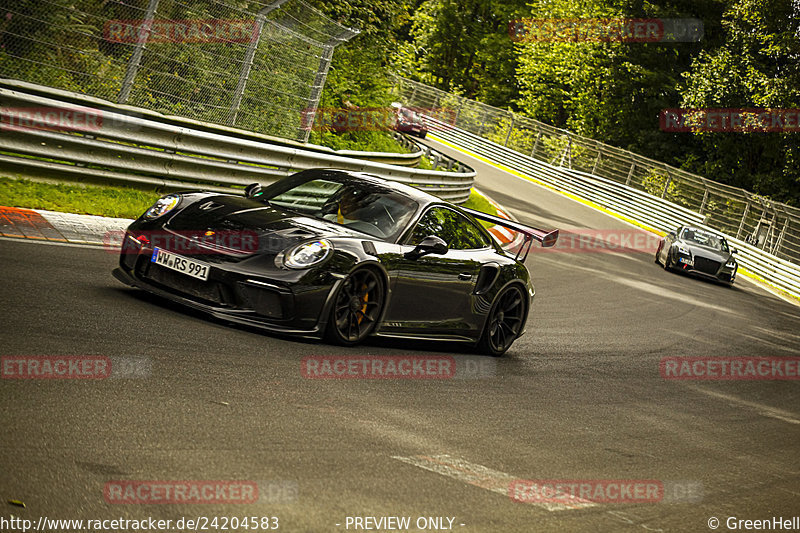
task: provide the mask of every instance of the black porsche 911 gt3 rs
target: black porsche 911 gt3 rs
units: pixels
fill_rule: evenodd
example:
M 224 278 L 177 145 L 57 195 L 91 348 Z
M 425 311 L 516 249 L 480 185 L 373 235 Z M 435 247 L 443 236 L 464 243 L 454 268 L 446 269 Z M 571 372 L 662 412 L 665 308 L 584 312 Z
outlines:
M 244 196 L 206 192 L 189 192 L 164 196 L 126 230 L 115 278 L 121 281 L 229 321 L 260 327 L 274 332 L 320 338 L 346 345 L 357 344 L 369 335 L 471 342 L 493 356 L 504 353 L 522 333 L 535 292 L 523 260 L 534 239 L 549 247 L 556 243 L 558 231 L 546 232 L 453 205 L 414 188 L 368 175 L 338 170 L 306 170 L 262 188 L 256 183 L 247 188 Z M 524 234 L 527 241 L 515 256 L 502 250 L 476 218 L 503 225 Z
M 700 228 L 687 226 L 682 226 L 669 233 L 661 241 L 655 255 L 656 263 L 662 264 L 666 270 L 675 270 L 708 278 L 730 285 L 734 284 L 738 268 L 738 264 L 733 256 L 738 251 L 729 246 L 724 236 L 715 232 Z

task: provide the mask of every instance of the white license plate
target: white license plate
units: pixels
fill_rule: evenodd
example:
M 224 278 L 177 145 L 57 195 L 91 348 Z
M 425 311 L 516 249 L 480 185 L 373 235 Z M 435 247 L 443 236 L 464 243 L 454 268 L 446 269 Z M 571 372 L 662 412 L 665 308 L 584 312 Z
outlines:
M 161 266 L 187 275 L 199 279 L 204 280 L 208 279 L 209 268 L 208 264 L 190 259 L 155 247 L 150 261 Z

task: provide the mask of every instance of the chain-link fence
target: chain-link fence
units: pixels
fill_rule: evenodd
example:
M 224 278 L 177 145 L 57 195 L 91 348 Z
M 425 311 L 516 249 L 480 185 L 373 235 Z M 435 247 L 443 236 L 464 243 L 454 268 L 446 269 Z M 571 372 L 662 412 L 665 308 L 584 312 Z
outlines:
M 660 197 L 704 215 L 709 226 L 745 241 L 780 258 L 800 264 L 800 209 L 783 204 L 738 188 L 725 185 L 662 163 L 514 113 L 471 100 L 401 77 L 397 77 L 394 90 L 398 100 L 410 107 L 448 109 L 447 116 L 452 117 L 452 125 L 553 165 L 566 167 L 617 181 Z
M 0 6 L 0 76 L 68 90 L 183 117 L 232 126 L 305 142 L 309 135 L 307 114 L 316 110 L 335 46 L 353 37 L 358 32 L 338 24 L 302 0 L 275 0 L 271 2 L 228 0 L 16 0 Z

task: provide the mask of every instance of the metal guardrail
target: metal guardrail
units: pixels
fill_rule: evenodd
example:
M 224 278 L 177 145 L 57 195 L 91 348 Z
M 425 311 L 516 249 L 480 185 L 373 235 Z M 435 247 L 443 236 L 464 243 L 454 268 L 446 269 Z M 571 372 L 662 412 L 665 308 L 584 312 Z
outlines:
M 151 110 L 112 102 L 91 96 L 17 80 L 0 79 L 0 87 L 53 99 L 106 112 L 111 112 L 129 116 L 153 120 L 162 123 L 231 137 L 293 148 L 297 148 L 324 154 L 355 158 L 395 165 L 417 167 L 425 149 L 403 134 L 396 133 L 395 137 L 410 153 L 369 152 L 342 150 L 335 150 L 327 147 L 306 143 L 213 123 L 204 122 L 181 116 L 167 115 Z
M 463 130 L 429 116 L 424 116 L 434 138 L 439 138 L 531 177 L 545 184 L 587 200 L 648 227 L 666 233 L 683 224 L 691 224 L 712 229 L 706 223 L 706 217 L 685 207 L 627 185 L 579 171 L 551 165 L 520 153 L 500 144 Z M 779 288 L 800 298 L 800 266 L 770 254 L 734 236 L 726 236 L 730 243 L 739 250 L 737 260 L 741 266 Z
M 800 208 L 787 205 L 739 188 L 716 182 L 686 171 L 524 116 L 468 99 L 398 76 L 394 88 L 397 99 L 412 108 L 439 110 L 453 126 L 543 162 L 588 173 L 649 193 L 704 215 L 709 226 L 751 244 L 765 252 L 800 265 Z
M 166 190 L 197 189 L 230 191 L 230 187 L 241 187 L 251 182 L 269 183 L 303 169 L 325 167 L 364 172 L 414 186 L 452 202 L 463 203 L 468 197 L 476 174 L 472 169 L 452 160 L 449 165 L 455 172 L 418 169 L 362 159 L 357 157 L 375 157 L 374 153 L 355 152 L 337 153 L 318 147 L 299 147 L 276 144 L 250 137 L 224 135 L 212 124 L 200 129 L 160 121 L 151 113 L 146 114 L 135 108 L 115 109 L 116 105 L 106 101 L 103 109 L 83 105 L 86 111 L 100 117 L 96 127 L 77 131 L 73 128 L 55 127 L 44 129 L 33 127 L 9 127 L 9 116 L 2 117 L 5 127 L 0 128 L 0 164 L 5 171 L 21 176 L 38 178 L 45 177 L 82 182 L 106 182 L 159 187 Z M 82 96 L 74 93 L 68 101 L 0 86 L 0 113 L 7 114 L 13 109 L 75 111 Z
M 141 107 L 307 142 L 309 131 L 303 124 L 318 106 L 336 47 L 360 33 L 339 23 L 305 0 L 254 0 L 243 2 L 224 0 L 150 0 L 99 2 L 44 0 L 31 2 L 3 1 L 1 77 L 23 79 Z

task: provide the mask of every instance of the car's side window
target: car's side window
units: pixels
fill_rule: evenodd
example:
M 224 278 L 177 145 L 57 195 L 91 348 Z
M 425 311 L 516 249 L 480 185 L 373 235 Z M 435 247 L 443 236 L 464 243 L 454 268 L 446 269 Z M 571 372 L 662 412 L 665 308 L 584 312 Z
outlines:
M 435 235 L 443 239 L 451 249 L 477 249 L 489 247 L 490 243 L 483 233 L 469 220 L 453 210 L 441 207 L 434 207 L 427 211 L 417 224 L 406 244 L 417 245 L 428 235 Z

